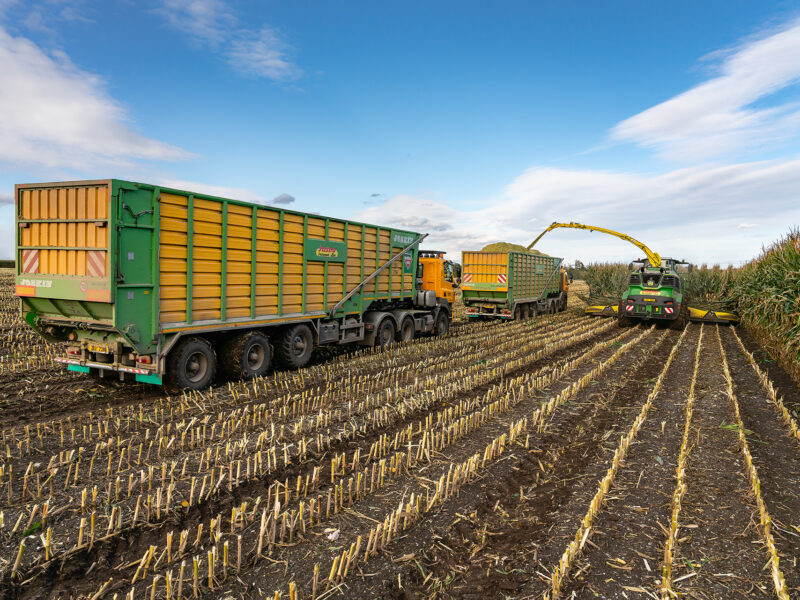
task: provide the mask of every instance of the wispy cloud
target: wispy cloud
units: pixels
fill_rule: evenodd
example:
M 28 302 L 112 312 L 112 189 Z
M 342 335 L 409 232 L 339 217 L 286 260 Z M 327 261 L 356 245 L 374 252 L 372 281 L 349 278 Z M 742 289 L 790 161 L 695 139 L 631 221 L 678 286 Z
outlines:
M 231 67 L 242 75 L 256 77 L 264 77 L 277 81 L 286 81 L 297 79 L 303 72 L 286 58 L 288 47 L 270 27 L 264 27 L 258 32 L 239 31 L 238 37 L 231 40 L 225 54 Z
M 8 204 L 12 204 L 13 202 L 13 196 L 10 194 L 0 194 L 0 205 Z
M 574 221 L 606 227 L 633 235 L 664 255 L 683 257 L 700 262 L 739 263 L 757 254 L 766 235 L 776 237 L 785 232 L 788 223 L 800 223 L 800 205 L 797 200 L 800 187 L 800 160 L 730 164 L 722 168 L 711 166 L 674 170 L 658 175 L 533 167 L 508 184 L 497 202 L 485 209 L 463 210 L 429 198 L 404 195 L 364 209 L 355 216 L 360 220 L 395 226 L 432 234 L 425 243 L 447 251 L 458 259 L 462 250 L 477 249 L 490 242 L 503 241 L 527 245 L 552 221 Z M 555 230 L 539 243 L 540 249 L 571 261 L 577 258 L 586 262 L 606 260 L 628 260 L 639 251 L 619 240 L 587 232 Z M 754 210 L 763 216 L 757 234 L 737 227 L 752 217 Z
M 155 161 L 185 159 L 191 155 L 180 148 L 144 136 L 132 129 L 127 111 L 107 93 L 102 78 L 76 67 L 63 52 L 48 53 L 26 37 L 13 37 L 0 26 L 0 71 L 4 75 L 0 91 L 0 162 L 87 170 L 98 166 L 129 165 L 138 160 Z
M 751 223 L 739 223 L 741 224 L 737 225 L 737 229 L 748 229 L 755 228 L 757 224 Z
M 229 30 L 238 25 L 238 20 L 224 0 L 161 0 L 161 5 L 157 10 L 166 20 L 170 26 L 187 34 L 201 41 L 209 43 L 222 43 L 228 38 Z
M 711 55 L 712 59 L 720 60 L 716 76 L 670 99 L 621 122 L 611 131 L 613 139 L 633 142 L 656 151 L 665 158 L 681 161 L 711 158 L 772 147 L 794 137 L 800 130 L 800 102 L 786 102 L 767 105 L 771 95 L 800 83 L 800 20 L 796 20 L 778 30 L 750 39 L 731 49 Z
M 245 77 L 266 78 L 278 82 L 285 82 L 297 79 L 302 75 L 302 70 L 288 58 L 293 48 L 285 42 L 275 29 L 267 25 L 256 28 L 245 27 L 225 0 L 160 0 L 161 4 L 158 11 L 171 27 L 185 33 L 220 55 L 234 71 Z

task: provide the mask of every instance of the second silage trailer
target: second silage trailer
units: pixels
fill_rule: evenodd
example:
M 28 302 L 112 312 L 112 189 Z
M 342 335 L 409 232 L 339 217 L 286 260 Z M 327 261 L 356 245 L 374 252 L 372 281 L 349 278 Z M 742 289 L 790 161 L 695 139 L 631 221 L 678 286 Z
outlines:
M 524 319 L 543 313 L 555 313 L 566 309 L 568 287 L 566 274 L 561 267 L 562 259 L 545 255 L 523 252 L 463 251 L 462 256 L 462 296 L 468 318 Z
M 423 333 L 443 334 L 449 327 L 454 296 L 452 283 L 438 282 L 444 298 L 421 286 L 419 247 L 423 234 L 111 178 L 107 180 L 19 185 L 15 187 L 17 252 L 16 294 L 20 297 L 24 319 L 48 340 L 67 342 L 66 355 L 58 358 L 71 370 L 159 384 L 168 377 L 183 388 L 198 389 L 209 385 L 219 367 L 235 377 L 264 375 L 274 358 L 288 367 L 305 366 L 316 345 L 352 343 L 375 345 L 407 340 Z

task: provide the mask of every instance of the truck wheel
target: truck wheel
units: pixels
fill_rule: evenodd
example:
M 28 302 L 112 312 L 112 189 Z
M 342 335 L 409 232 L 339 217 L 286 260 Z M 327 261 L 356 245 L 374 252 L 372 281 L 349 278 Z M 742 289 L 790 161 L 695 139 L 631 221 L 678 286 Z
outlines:
M 250 331 L 236 335 L 225 345 L 221 361 L 226 374 L 230 377 L 236 379 L 249 379 L 265 375 L 269 369 L 271 357 L 271 349 L 269 341 L 262 333 Z
M 377 347 L 388 347 L 395 339 L 396 332 L 394 323 L 392 319 L 386 316 L 381 322 L 376 333 L 374 345 Z
M 445 312 L 441 311 L 437 317 L 434 327 L 434 335 L 438 337 L 446 334 L 449 330 L 449 321 Z
M 192 337 L 182 343 L 170 353 L 168 361 L 170 376 L 179 387 L 192 390 L 198 390 L 208 387 L 214 379 L 217 366 L 217 359 L 214 350 L 209 342 L 202 338 Z
M 407 318 L 403 320 L 400 329 L 398 333 L 398 341 L 403 342 L 407 342 L 413 339 L 415 335 L 415 327 L 414 322 L 412 318 Z
M 307 364 L 311 356 L 313 349 L 313 335 L 311 329 L 305 324 L 297 324 L 286 329 L 281 336 L 280 341 L 276 349 L 277 358 L 283 366 L 296 369 L 301 368 Z

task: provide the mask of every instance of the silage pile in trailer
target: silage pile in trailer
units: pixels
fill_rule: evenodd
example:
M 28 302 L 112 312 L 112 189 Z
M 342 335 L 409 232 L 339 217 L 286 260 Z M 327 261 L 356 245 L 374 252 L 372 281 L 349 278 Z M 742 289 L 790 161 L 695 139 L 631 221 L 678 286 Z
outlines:
M 481 249 L 481 251 L 490 252 L 500 252 L 504 253 L 511 252 L 523 252 L 540 255 L 544 253 L 534 249 L 528 249 L 522 245 L 503 242 L 496 242 L 488 244 Z
M 800 383 L 800 230 L 793 230 L 785 237 L 763 251 L 760 256 L 738 270 L 734 288 L 737 308 L 744 324 L 757 341 L 770 352 L 795 379 Z

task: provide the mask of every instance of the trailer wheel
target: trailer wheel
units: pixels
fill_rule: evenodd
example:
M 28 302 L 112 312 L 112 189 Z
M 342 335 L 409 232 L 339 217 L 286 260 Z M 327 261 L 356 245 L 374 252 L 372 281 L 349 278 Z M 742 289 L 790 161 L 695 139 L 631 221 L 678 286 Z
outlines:
M 403 342 L 407 342 L 413 339 L 415 335 L 415 327 L 413 319 L 408 316 L 402 323 L 400 329 L 398 333 L 398 341 Z
M 522 318 L 526 320 L 530 319 L 530 305 L 526 304 L 522 306 Z
M 217 363 L 217 358 L 213 348 L 209 342 L 202 338 L 193 337 L 186 340 L 170 353 L 168 362 L 169 366 L 169 373 L 174 381 L 179 387 L 192 390 L 198 390 L 208 387 L 211 383 L 216 373 Z
M 313 351 L 313 335 L 311 329 L 305 324 L 299 324 L 289 327 L 283 332 L 276 350 L 277 357 L 283 366 L 291 368 L 301 368 L 307 364 Z
M 531 318 L 535 318 L 537 317 L 539 313 L 538 308 L 538 303 L 533 302 L 530 306 L 530 312 Z
M 449 330 L 449 321 L 447 315 L 444 311 L 440 311 L 439 315 L 437 317 L 434 327 L 434 335 L 438 337 L 446 334 Z
M 235 379 L 249 379 L 265 375 L 270 367 L 271 351 L 269 340 L 260 332 L 252 331 L 236 335 L 225 345 L 221 361 L 227 375 Z
M 376 334 L 374 343 L 376 347 L 388 347 L 395 339 L 396 334 L 394 322 L 391 318 L 387 317 L 381 321 Z
M 523 312 L 522 305 L 517 305 L 514 309 L 513 315 L 513 319 L 516 321 L 522 320 L 523 316 Z

